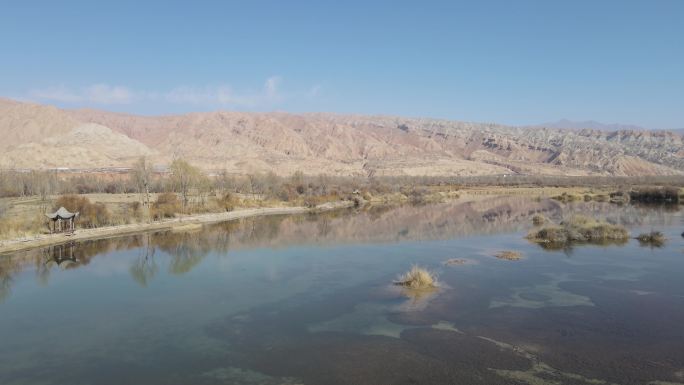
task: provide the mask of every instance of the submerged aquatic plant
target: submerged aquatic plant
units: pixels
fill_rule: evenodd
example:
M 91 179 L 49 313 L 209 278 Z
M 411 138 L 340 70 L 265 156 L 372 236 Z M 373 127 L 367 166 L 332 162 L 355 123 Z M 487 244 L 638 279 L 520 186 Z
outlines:
M 636 238 L 642 246 L 650 246 L 659 247 L 663 246 L 666 240 L 665 235 L 658 231 L 650 231 L 652 232 L 639 234 Z
M 447 260 L 442 263 L 446 266 L 465 265 L 468 261 L 464 259 L 456 258 L 451 258 Z
M 629 233 L 623 226 L 615 225 L 584 216 L 576 215 L 569 219 L 560 223 L 560 225 L 551 225 L 538 230 L 534 230 L 528 234 L 527 238 L 535 242 L 561 244 L 566 244 L 574 242 L 585 243 L 626 242 L 629 238 Z
M 414 265 L 413 265 L 410 270 L 398 277 L 394 282 L 394 284 L 413 289 L 427 289 L 436 287 L 437 279 L 434 273 L 424 268 Z

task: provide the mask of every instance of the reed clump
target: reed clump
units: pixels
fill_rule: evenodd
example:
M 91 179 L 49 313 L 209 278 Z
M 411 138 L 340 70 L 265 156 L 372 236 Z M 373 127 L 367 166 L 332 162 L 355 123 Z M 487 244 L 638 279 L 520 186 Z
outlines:
M 434 273 L 424 268 L 414 265 L 406 273 L 399 275 L 393 284 L 403 286 L 411 289 L 428 289 L 436 287 L 437 279 Z
M 629 233 L 623 226 L 615 225 L 584 216 L 576 215 L 569 219 L 562 222 L 558 225 L 553 224 L 538 230 L 534 230 L 529 233 L 527 238 L 533 241 L 542 243 L 565 244 L 576 242 L 583 243 L 626 242 L 629 238 Z
M 664 234 L 658 231 L 651 231 L 651 232 L 639 234 L 636 238 L 641 245 L 648 246 L 660 247 L 664 245 L 666 240 Z

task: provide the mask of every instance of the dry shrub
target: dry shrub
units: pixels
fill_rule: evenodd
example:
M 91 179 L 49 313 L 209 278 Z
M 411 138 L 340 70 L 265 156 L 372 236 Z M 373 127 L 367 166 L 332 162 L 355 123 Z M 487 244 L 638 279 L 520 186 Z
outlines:
M 111 223 L 111 215 L 109 211 L 103 203 L 93 203 L 86 197 L 70 194 L 61 196 L 55 201 L 54 210 L 63 207 L 69 211 L 74 213 L 78 212 L 79 216 L 76 222 L 83 227 L 89 228 L 105 226 Z
M 422 204 L 427 202 L 430 190 L 425 187 L 415 187 L 410 189 L 407 194 L 409 202 L 413 204 Z
M 532 221 L 534 225 L 540 225 L 544 224 L 547 220 L 545 216 L 541 214 L 537 214 L 532 217 Z
M 143 212 L 141 202 L 137 201 L 127 203 L 123 204 L 121 212 L 118 219 L 117 215 L 113 215 L 113 221 L 119 223 L 126 224 L 131 223 L 137 221 L 137 222 L 142 221 L 143 217 Z
M 141 203 L 138 201 L 133 201 L 128 204 L 128 208 L 134 213 L 138 213 L 139 212 L 141 207 Z
M 415 265 L 414 264 L 409 271 L 399 276 L 394 283 L 412 289 L 426 289 L 435 287 L 437 281 L 436 276 L 433 272 Z
M 151 215 L 155 220 L 159 220 L 165 218 L 171 218 L 175 217 L 175 214 L 180 211 L 180 201 L 175 193 L 161 193 L 157 198 L 156 202 L 153 203 L 151 210 Z
M 324 198 L 317 196 L 309 196 L 305 197 L 303 202 L 305 207 L 310 208 L 314 208 L 321 204 L 325 202 Z
M 221 198 L 217 200 L 220 207 L 224 209 L 226 212 L 233 211 L 235 207 L 236 203 L 236 199 L 232 194 L 228 192 L 228 193 L 224 194 Z

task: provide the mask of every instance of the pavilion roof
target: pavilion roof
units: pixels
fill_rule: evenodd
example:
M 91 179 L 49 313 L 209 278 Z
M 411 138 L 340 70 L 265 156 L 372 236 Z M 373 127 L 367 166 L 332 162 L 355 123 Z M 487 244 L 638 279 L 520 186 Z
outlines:
M 47 217 L 53 220 L 60 219 L 70 219 L 78 216 L 80 212 L 72 213 L 68 211 L 68 210 L 63 207 L 61 207 L 55 212 L 46 214 Z

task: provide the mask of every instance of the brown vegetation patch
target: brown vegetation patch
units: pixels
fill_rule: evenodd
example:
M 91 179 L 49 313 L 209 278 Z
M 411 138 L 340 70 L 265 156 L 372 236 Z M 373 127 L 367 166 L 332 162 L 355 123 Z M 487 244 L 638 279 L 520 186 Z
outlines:
M 161 193 L 157 198 L 156 202 L 152 206 L 151 213 L 154 219 L 157 220 L 165 218 L 171 218 L 175 217 L 175 214 L 180 211 L 181 207 L 179 199 L 175 193 Z
M 53 209 L 56 210 L 62 207 L 66 208 L 69 211 L 74 213 L 78 212 L 79 214 L 77 221 L 80 226 L 88 228 L 99 227 L 111 224 L 111 215 L 109 211 L 103 203 L 93 203 L 86 197 L 71 194 L 69 195 L 64 195 L 58 198 L 55 203 Z
M 666 241 L 665 235 L 658 231 L 650 231 L 652 232 L 639 234 L 636 238 L 642 246 L 662 247 Z
M 532 217 L 532 221 L 534 225 L 541 225 L 547 222 L 547 218 L 543 215 L 541 214 L 537 214 Z
M 577 215 L 557 225 L 550 225 L 538 230 L 534 230 L 528 234 L 527 238 L 535 242 L 562 245 L 566 245 L 570 243 L 625 243 L 629 238 L 629 233 L 624 227 L 597 220 L 585 216 Z
M 499 259 L 511 261 L 517 261 L 521 259 L 522 259 L 522 253 L 515 251 L 502 251 L 495 253 L 494 256 Z

